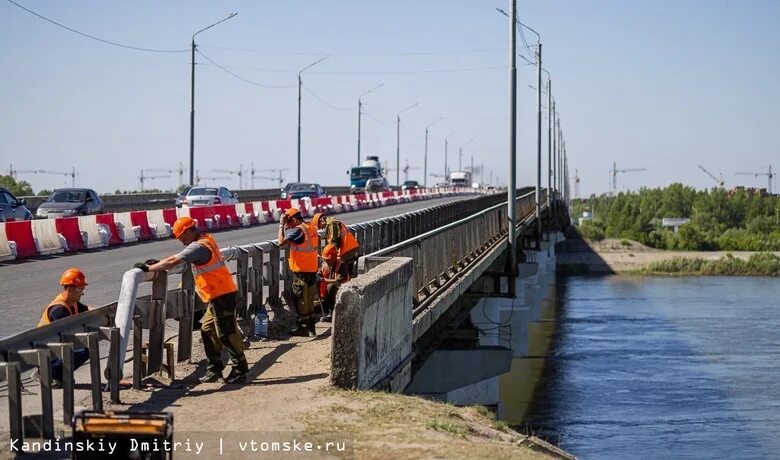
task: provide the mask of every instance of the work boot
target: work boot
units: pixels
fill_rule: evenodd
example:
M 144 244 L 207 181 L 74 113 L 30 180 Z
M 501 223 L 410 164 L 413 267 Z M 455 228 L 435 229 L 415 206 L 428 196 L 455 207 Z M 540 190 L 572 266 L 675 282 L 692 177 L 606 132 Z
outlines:
M 316 322 L 316 320 L 314 317 L 310 317 L 308 320 L 307 324 L 308 332 L 313 335 L 315 336 L 317 335 L 315 326 Z
M 210 369 L 208 369 L 205 375 L 198 380 L 202 383 L 213 383 L 218 381 L 222 379 L 222 370 L 218 371 Z
M 241 384 L 246 382 L 247 371 L 242 371 L 235 367 L 232 367 L 231 371 L 227 377 L 225 377 L 224 382 L 227 384 Z
M 296 328 L 288 332 L 292 336 L 309 337 L 309 332 L 305 323 L 300 320 L 298 320 Z

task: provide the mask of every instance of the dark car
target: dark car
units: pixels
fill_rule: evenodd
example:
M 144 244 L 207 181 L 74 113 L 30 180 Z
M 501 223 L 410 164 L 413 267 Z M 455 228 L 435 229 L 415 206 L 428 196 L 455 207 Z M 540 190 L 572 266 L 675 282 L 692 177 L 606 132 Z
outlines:
M 104 209 L 104 204 L 100 198 L 94 190 L 85 188 L 67 188 L 56 190 L 39 206 L 36 212 L 37 217 L 44 218 L 68 217 L 102 213 Z
M 407 190 L 418 189 L 422 188 L 418 181 L 412 180 L 408 180 L 410 181 L 405 181 L 402 186 L 402 190 Z
M 18 199 L 7 189 L 3 187 L 0 187 L 0 222 L 4 222 L 20 220 L 31 220 L 33 217 L 31 212 L 25 207 L 26 201 L 23 199 Z
M 284 199 L 318 198 L 327 196 L 326 192 L 322 188 L 319 184 L 311 183 L 288 183 L 281 191 L 281 198 Z

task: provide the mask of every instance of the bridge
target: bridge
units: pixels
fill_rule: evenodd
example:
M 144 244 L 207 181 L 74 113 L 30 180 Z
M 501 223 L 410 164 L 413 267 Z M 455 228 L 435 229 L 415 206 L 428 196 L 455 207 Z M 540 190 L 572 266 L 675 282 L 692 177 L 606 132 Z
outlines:
M 428 395 L 456 403 L 497 404 L 497 376 L 507 371 L 511 357 L 526 355 L 529 325 L 540 318 L 540 299 L 554 269 L 554 248 L 569 220 L 562 197 L 541 195 L 538 208 L 532 188 L 518 190 L 516 205 L 509 208 L 504 195 L 461 196 L 384 208 L 384 217 L 343 215 L 362 246 L 361 275 L 343 285 L 339 292 L 332 332 L 331 383 L 344 388 L 374 388 Z M 81 264 L 74 258 L 99 256 L 101 266 L 114 271 L 104 275 L 116 281 L 123 272 L 119 298 L 89 312 L 0 340 L 0 380 L 6 381 L 7 405 L 0 408 L 0 423 L 13 440 L 35 435 L 50 439 L 55 433 L 55 420 L 68 424 L 75 410 L 73 348 L 89 347 L 91 356 L 103 356 L 106 363 L 92 359 L 86 373 L 92 409 L 103 409 L 102 384 L 107 377 L 108 402 L 121 402 L 120 374 L 130 377 L 137 390 L 149 376 L 175 378 L 176 363 L 187 363 L 192 357 L 193 321 L 203 306 L 193 293 L 193 280 L 188 268 L 180 273 L 146 274 L 137 269 L 123 270 L 135 261 L 176 251 L 175 241 L 162 241 L 106 251 L 0 267 L 4 270 L 29 270 L 42 301 L 23 301 L 32 291 L 11 293 L 17 316 L 35 318 L 50 296 L 40 293 L 40 277 L 33 276 L 38 264 L 47 264 L 51 280 L 61 267 Z M 239 316 L 246 321 L 264 304 L 271 312 L 272 323 L 291 316 L 286 300 L 291 278 L 286 262 L 286 250 L 268 239 L 272 232 L 261 227 L 218 234 L 218 242 L 231 241 L 222 251 L 236 275 L 239 292 Z M 51 388 L 50 361 L 56 356 L 64 361 L 63 392 L 55 398 Z M 38 394 L 23 392 L 21 375 L 37 367 L 41 376 Z M 90 295 L 94 284 L 106 284 L 96 292 L 101 299 L 118 286 L 90 280 Z M 34 428 L 25 423 L 31 414 L 39 418 Z M 509 221 L 516 222 L 515 233 L 508 230 Z M 514 207 L 516 217 L 510 220 L 507 211 Z M 229 239 L 227 235 L 248 232 Z

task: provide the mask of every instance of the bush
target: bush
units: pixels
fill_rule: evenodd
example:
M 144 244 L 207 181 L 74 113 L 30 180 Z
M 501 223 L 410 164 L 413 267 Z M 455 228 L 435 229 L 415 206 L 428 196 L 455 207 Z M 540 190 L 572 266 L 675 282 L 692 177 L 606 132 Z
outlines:
M 589 221 L 584 221 L 579 228 L 580 235 L 585 238 L 589 240 L 598 242 L 605 238 L 605 232 L 604 225 L 599 221 L 591 220 Z

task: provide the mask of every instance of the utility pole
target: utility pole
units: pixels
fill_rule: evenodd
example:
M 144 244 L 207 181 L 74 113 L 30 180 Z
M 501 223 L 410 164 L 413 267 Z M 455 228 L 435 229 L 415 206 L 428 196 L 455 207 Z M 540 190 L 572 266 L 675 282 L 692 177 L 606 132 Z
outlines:
M 358 130 L 357 137 L 357 161 L 356 166 L 359 166 L 361 161 L 361 128 L 362 102 L 362 98 L 372 92 L 382 87 L 384 85 L 383 83 L 365 92 L 359 96 L 358 101 L 358 121 L 357 126 Z
M 548 213 L 551 213 L 552 175 L 552 105 L 551 84 L 551 80 L 548 73 L 548 83 L 547 87 L 548 91 L 548 176 L 547 199 Z
M 537 51 L 537 180 L 535 193 L 536 203 L 537 235 L 537 249 L 541 249 L 540 242 L 542 233 L 541 210 L 541 171 L 542 165 L 541 161 L 542 143 L 541 135 L 542 131 L 542 107 L 542 45 L 539 41 Z
M 427 187 L 427 164 L 428 148 L 429 128 L 435 124 L 443 119 L 443 117 L 439 117 L 438 119 L 433 122 L 429 123 L 425 128 L 425 138 L 424 161 L 424 187 Z
M 396 174 L 396 186 L 400 187 L 400 126 L 400 115 L 406 111 L 416 107 L 419 103 L 415 103 L 400 111 L 397 115 L 397 151 Z
M 298 109 L 297 142 L 297 182 L 301 182 L 301 111 L 301 103 L 302 73 L 306 70 L 321 62 L 330 56 L 326 54 L 326 56 L 307 66 L 298 72 Z
M 196 32 L 192 37 L 191 46 L 191 105 L 190 128 L 190 172 L 189 177 L 190 181 L 190 185 L 194 185 L 194 135 L 195 113 L 195 53 L 196 49 L 195 36 L 202 32 L 215 26 L 236 16 L 239 13 L 231 13 L 229 16 Z
M 516 29 L 517 25 L 516 6 L 516 0 L 510 0 L 510 48 L 509 92 L 510 102 L 509 119 L 510 123 L 509 144 L 509 170 L 507 198 L 508 202 L 508 266 L 509 272 L 513 275 L 517 272 L 516 233 L 516 121 L 517 110 L 516 101 L 517 70 L 516 65 Z M 513 276 L 508 281 L 510 297 L 515 297 L 515 289 Z
M 456 133 L 457 132 L 453 132 L 444 138 L 444 176 L 445 182 L 449 183 L 448 159 L 448 141 L 449 137 L 450 137 Z
M 459 166 L 458 171 L 463 171 L 462 166 L 462 155 L 463 147 L 471 143 L 474 139 L 473 138 L 463 143 L 459 148 L 459 158 L 458 156 L 459 162 Z

